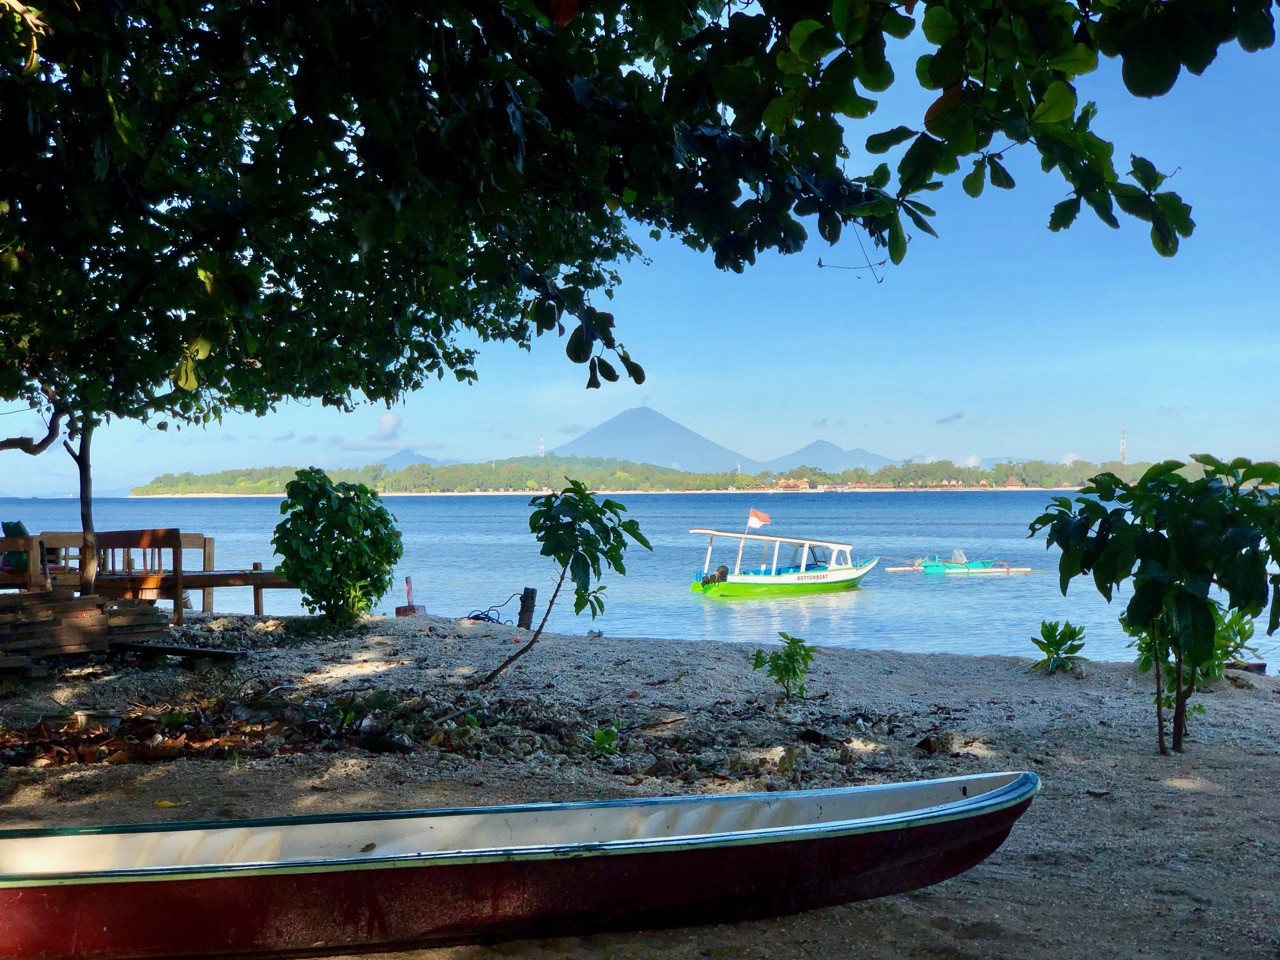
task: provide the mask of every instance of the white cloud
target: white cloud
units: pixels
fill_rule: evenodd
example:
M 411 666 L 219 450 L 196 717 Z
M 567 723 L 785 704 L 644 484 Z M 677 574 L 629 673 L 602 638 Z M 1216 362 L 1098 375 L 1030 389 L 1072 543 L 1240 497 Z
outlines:
M 1063 455 L 1060 462 L 1065 465 L 1069 465 L 1078 460 L 1084 459 L 1077 454 L 1068 452 Z
M 401 433 L 404 421 L 402 415 L 392 412 L 387 412 L 380 417 L 377 430 L 371 439 L 375 441 L 393 441 L 398 439 Z

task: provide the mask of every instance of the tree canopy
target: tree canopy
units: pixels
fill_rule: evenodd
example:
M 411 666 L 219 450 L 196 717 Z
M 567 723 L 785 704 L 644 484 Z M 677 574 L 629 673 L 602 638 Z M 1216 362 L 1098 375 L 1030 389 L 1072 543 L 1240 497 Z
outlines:
M 1048 225 L 1061 230 L 1085 207 L 1114 227 L 1118 210 L 1148 223 L 1156 250 L 1171 255 L 1194 227 L 1188 207 L 1147 159 L 1116 162 L 1113 146 L 1090 129 L 1097 108 L 1079 102 L 1073 81 L 1106 57 L 1119 57 L 1130 93 L 1151 97 L 1169 91 L 1182 69 L 1200 74 L 1229 41 L 1253 51 L 1274 42 L 1272 0 L 1031 0 L 772 0 L 762 3 L 523 0 L 435 3 L 266 0 L 0 3 L 0 399 L 25 401 L 50 415 L 49 436 L 0 441 L 30 453 L 109 417 L 203 422 L 229 408 L 261 412 L 292 396 L 346 408 L 361 399 L 389 401 L 437 376 L 474 377 L 472 337 L 529 345 L 534 335 L 556 331 L 572 361 L 587 365 L 588 386 L 644 373 L 616 336 L 614 317 L 599 305 L 616 281 L 613 264 L 637 252 L 636 225 L 710 251 L 717 267 L 741 271 L 764 250 L 800 251 L 813 227 L 827 243 L 856 228 L 901 262 L 911 229 L 933 234 L 926 195 L 956 174 L 969 194 L 1015 185 L 1002 160 L 1008 149 L 1029 144 L 1066 185 Z M 873 96 L 893 85 L 911 35 L 923 34 L 923 53 L 908 80 L 938 94 L 917 123 L 882 130 Z

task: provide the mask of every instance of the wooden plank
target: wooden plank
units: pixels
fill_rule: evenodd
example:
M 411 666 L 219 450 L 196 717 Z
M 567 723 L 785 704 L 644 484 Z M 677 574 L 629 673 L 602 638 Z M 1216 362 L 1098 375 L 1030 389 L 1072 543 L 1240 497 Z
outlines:
M 30 664 L 32 657 L 23 655 L 0 655 L 0 670 L 14 669 L 24 667 Z
M 40 655 L 37 651 L 84 647 L 104 651 L 107 647 L 107 636 L 105 628 L 100 632 L 89 634 L 81 632 L 67 632 L 59 629 L 44 635 L 29 637 L 18 643 L 0 645 L 0 651 L 7 655 L 14 654 L 35 656 Z
M 273 570 L 227 570 L 223 571 L 192 571 L 183 574 L 183 584 L 190 589 L 201 589 L 205 587 L 258 587 L 264 589 L 292 589 L 296 586 Z
M 26 651 L 26 655 L 34 659 L 38 658 L 93 653 L 109 653 L 109 648 L 105 638 L 101 642 L 87 643 L 65 643 L 51 644 L 43 648 L 36 648 Z
M 89 643 L 105 646 L 107 635 L 107 628 L 105 622 L 99 626 L 90 629 L 60 626 L 50 628 L 44 631 L 23 636 L 17 636 L 0 640 L 0 651 L 7 653 L 26 653 L 36 648 L 53 645 Z
M 52 599 L 55 595 L 50 591 L 32 591 L 32 592 L 9 594 L 0 594 L 0 609 L 8 610 L 17 607 L 22 607 L 30 604 Z
M 160 636 L 167 635 L 169 630 L 169 624 L 141 623 L 137 624 L 127 624 L 108 626 L 106 633 L 108 637 L 125 636 L 131 636 L 137 634 Z
M 8 636 L 19 637 L 28 636 L 59 629 L 72 630 L 86 630 L 107 624 L 108 618 L 100 612 L 96 612 L 93 616 L 58 618 L 6 625 L 0 632 L 0 637 Z
M 110 642 L 111 649 L 124 651 L 198 659 L 219 659 L 230 660 L 241 659 L 248 656 L 249 651 L 237 649 L 210 649 L 174 644 L 158 644 L 139 642 L 131 640 L 117 640 L 113 638 Z

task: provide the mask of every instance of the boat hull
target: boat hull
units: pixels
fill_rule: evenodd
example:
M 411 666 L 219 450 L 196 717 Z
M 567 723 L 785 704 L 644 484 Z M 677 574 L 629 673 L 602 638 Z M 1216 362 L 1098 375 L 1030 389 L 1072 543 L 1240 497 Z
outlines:
M 690 593 L 719 598 L 752 598 L 786 596 L 801 596 L 842 591 L 856 588 L 878 562 L 876 558 L 853 567 L 813 573 L 794 573 L 776 576 L 743 574 L 730 576 L 726 579 L 704 582 L 702 578 L 696 579 L 690 584 Z
M 744 920 L 901 893 L 949 879 L 979 863 L 999 847 L 1031 801 L 1031 794 L 1005 808 L 958 820 L 823 838 L 610 855 L 353 869 L 239 873 L 190 879 L 157 879 L 0 889 L 0 956 L 22 960 L 280 955 L 318 955 L 335 952 L 470 943 L 527 937 Z

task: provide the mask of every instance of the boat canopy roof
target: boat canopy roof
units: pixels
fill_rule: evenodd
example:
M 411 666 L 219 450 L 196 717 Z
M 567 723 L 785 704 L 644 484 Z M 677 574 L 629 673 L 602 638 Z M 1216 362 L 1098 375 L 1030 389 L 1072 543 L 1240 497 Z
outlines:
M 732 532 L 716 530 L 705 528 L 693 528 L 688 531 L 692 534 L 729 538 L 737 540 L 805 545 L 814 545 L 825 546 L 833 550 L 840 549 L 853 550 L 852 544 L 820 538 L 808 537 L 785 537 L 757 534 L 745 532 Z

